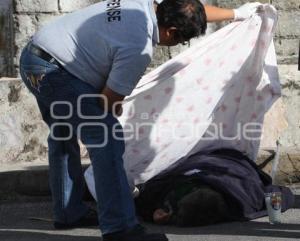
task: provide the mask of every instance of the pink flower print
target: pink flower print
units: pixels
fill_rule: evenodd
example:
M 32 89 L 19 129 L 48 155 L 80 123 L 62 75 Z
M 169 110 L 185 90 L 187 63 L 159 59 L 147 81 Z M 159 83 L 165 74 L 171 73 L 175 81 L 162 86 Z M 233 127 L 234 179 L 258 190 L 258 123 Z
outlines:
M 248 97 L 253 97 L 254 95 L 254 91 L 250 90 L 247 94 Z
M 230 49 L 231 51 L 235 51 L 237 48 L 236 44 L 235 44 L 231 46 Z
M 158 136 L 155 141 L 156 143 L 160 143 L 160 138 Z
M 160 157 L 163 159 L 167 157 L 167 154 L 164 154 Z
M 248 76 L 247 78 L 246 76 L 246 82 L 250 84 L 253 82 L 253 77 L 252 76 Z
M 212 60 L 209 58 L 208 58 L 204 60 L 204 64 L 207 66 L 209 66 L 211 64 Z
M 250 47 L 254 47 L 256 45 L 257 41 L 257 39 L 253 39 L 252 41 L 251 39 L 250 46 Z
M 168 123 L 170 121 L 168 119 L 164 119 L 163 118 L 162 123 Z
M 170 94 L 172 92 L 173 88 L 169 87 L 165 88 L 164 92 L 165 90 L 165 94 Z
M 258 102 L 259 101 L 263 101 L 264 100 L 263 96 L 259 95 L 257 97 Z
M 253 120 L 257 119 L 257 114 L 256 113 L 252 113 L 251 118 L 251 120 Z
M 170 144 L 165 144 L 161 147 L 164 149 L 168 147 L 169 145 Z
M 131 107 L 128 113 L 128 117 L 129 119 L 133 119 L 135 116 L 134 110 L 133 109 L 135 108 Z
M 130 108 L 130 109 L 128 113 L 128 114 L 130 117 L 133 113 L 133 108 Z
M 132 153 L 137 154 L 137 155 L 141 153 L 140 152 L 138 149 L 132 149 Z
M 178 72 L 178 73 L 180 77 L 184 77 L 186 73 L 186 71 L 187 70 L 183 69 Z
M 187 110 L 189 112 L 193 112 L 194 110 L 194 105 L 192 105 L 188 107 Z
M 271 32 L 272 28 L 272 26 L 267 26 L 267 25 L 263 27 L 262 30 L 264 33 L 268 33 Z
M 156 109 L 154 108 L 153 107 L 150 113 L 150 116 L 154 115 L 156 113 Z
M 208 90 L 209 89 L 209 85 L 205 85 L 207 86 L 203 86 L 202 89 L 204 91 Z
M 259 44 L 259 45 L 261 49 L 265 49 L 266 47 L 266 42 L 262 40 L 261 40 Z
M 196 81 L 197 84 L 200 85 L 202 84 L 203 80 L 202 78 L 198 78 Z
M 272 97 L 272 98 L 277 95 L 272 87 L 270 90 L 269 88 L 269 92 Z
M 236 97 L 235 100 L 236 103 L 240 103 L 241 101 L 241 97 L 239 96 L 240 97 Z
M 200 123 L 200 119 L 199 118 L 195 118 L 193 122 L 194 122 L 194 124 Z
M 176 97 L 176 101 L 177 103 L 181 103 L 183 101 L 183 97 Z
M 224 112 L 227 110 L 227 107 L 224 103 L 223 105 L 221 105 L 220 109 L 223 113 Z
M 220 68 L 224 66 L 225 62 L 224 60 L 221 60 L 219 64 L 219 66 Z
M 148 95 L 144 96 L 144 99 L 147 100 L 152 100 L 152 95 Z
M 212 102 L 213 98 L 212 97 L 208 97 L 205 102 L 206 104 L 210 104 Z

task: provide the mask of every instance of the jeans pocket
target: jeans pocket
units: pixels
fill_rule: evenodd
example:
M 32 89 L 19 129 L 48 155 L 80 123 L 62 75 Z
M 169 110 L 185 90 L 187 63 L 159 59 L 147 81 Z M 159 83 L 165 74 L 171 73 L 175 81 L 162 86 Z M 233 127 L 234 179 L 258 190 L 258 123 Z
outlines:
M 47 77 L 48 68 L 44 66 L 34 65 L 22 65 L 20 69 L 21 73 L 21 76 L 24 82 L 27 87 L 34 95 L 39 96 L 47 96 L 51 95 L 53 91 L 51 86 Z

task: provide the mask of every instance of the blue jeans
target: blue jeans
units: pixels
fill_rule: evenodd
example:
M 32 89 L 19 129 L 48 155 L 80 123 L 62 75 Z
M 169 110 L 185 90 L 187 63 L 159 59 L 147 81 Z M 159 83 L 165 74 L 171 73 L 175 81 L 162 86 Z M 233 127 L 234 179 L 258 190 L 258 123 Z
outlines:
M 87 148 L 93 167 L 98 205 L 99 226 L 103 234 L 110 233 L 130 228 L 137 224 L 134 205 L 123 164 L 124 145 L 122 128 L 117 119 L 111 113 L 105 113 L 99 104 L 99 98 L 83 98 L 78 102 L 79 97 L 86 94 L 99 94 L 99 90 L 82 81 L 57 65 L 50 63 L 31 53 L 25 46 L 20 61 L 20 69 L 22 80 L 29 90 L 35 97 L 43 119 L 51 130 L 48 139 L 49 179 L 54 205 L 54 217 L 56 222 L 71 223 L 76 221 L 85 215 L 88 209 L 82 200 L 85 187 L 80 157 L 80 149 L 78 143 L 79 137 Z M 114 138 L 112 130 L 117 130 L 118 138 Z M 98 116 L 104 116 L 100 119 L 93 119 Z

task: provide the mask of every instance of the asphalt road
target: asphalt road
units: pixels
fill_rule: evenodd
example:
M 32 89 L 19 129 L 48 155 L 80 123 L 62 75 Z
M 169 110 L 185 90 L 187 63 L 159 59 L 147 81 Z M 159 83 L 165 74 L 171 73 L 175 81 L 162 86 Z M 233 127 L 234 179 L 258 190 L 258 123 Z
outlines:
M 227 241 L 231 240 L 252 241 L 256 240 L 263 241 L 274 240 L 278 241 L 283 240 L 300 240 L 300 196 L 297 196 L 297 202 L 294 209 L 292 209 L 283 214 L 282 219 L 282 224 L 278 225 L 270 225 L 267 218 L 258 219 L 250 222 L 239 222 L 194 228 L 181 228 L 165 226 L 158 226 L 146 224 L 149 230 L 155 232 L 165 232 L 171 241 Z M 58 231 L 53 229 L 51 221 L 46 221 L 51 218 L 51 204 L 48 202 L 41 202 L 9 203 L 5 203 L 0 203 L 0 241 L 78 241 L 100 241 L 101 233 L 97 228 L 85 229 L 77 229 L 66 231 Z M 30 220 L 30 217 L 35 217 L 47 219 L 44 221 Z

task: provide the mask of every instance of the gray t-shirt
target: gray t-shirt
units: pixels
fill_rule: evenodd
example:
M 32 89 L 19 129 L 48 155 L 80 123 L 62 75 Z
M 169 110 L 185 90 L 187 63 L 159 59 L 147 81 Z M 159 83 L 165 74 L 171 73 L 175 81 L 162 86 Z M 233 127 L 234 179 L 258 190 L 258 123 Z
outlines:
M 56 20 L 45 26 L 33 36 L 33 43 L 52 55 L 65 69 L 75 76 L 100 90 L 106 85 L 114 91 L 122 95 L 129 95 L 135 87 L 137 83 L 142 76 L 150 62 L 152 57 L 153 47 L 159 40 L 157 21 L 153 5 L 153 0 L 106 0 L 58 18 Z

